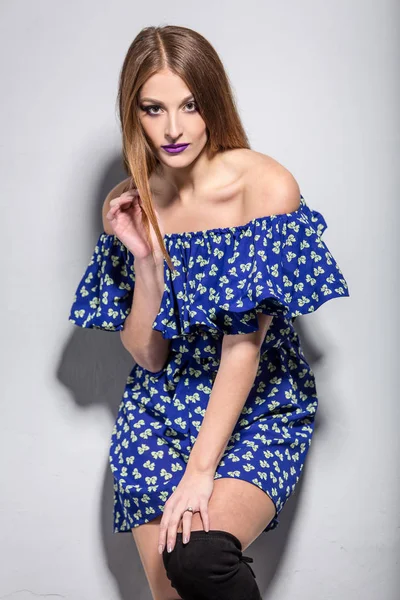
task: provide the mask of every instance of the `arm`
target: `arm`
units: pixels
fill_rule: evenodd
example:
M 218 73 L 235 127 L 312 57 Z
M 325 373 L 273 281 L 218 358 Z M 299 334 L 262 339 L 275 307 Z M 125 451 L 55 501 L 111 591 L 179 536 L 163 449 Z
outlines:
M 211 472 L 216 469 L 240 415 L 254 381 L 258 369 L 261 346 L 273 318 L 272 316 L 258 313 L 259 330 L 250 334 L 224 335 L 220 363 L 202 425 L 190 455 L 187 468 L 196 472 Z M 248 204 L 255 205 L 259 198 L 269 197 L 269 210 L 276 213 L 287 213 L 298 208 L 300 193 L 298 184 L 290 172 L 276 161 L 262 155 L 256 170 L 249 173 L 249 179 L 246 183 L 246 195 Z
M 265 314 L 258 314 L 259 331 L 248 334 L 225 335 L 223 339 L 220 364 L 203 421 L 197 438 L 190 455 L 186 470 L 197 472 L 215 472 L 240 415 L 254 381 L 258 369 L 260 354 L 260 348 L 273 317 Z
M 156 372 L 163 368 L 168 356 L 171 340 L 163 338 L 161 332 L 152 329 L 152 324 L 159 310 L 164 286 L 163 263 L 155 263 L 153 257 L 151 256 L 145 259 L 134 259 L 135 277 L 135 285 L 131 311 L 124 323 L 124 329 L 120 332 L 121 340 L 124 346 L 133 357 L 136 363 L 152 372 Z
M 130 353 L 137 364 L 150 371 L 156 372 L 163 368 L 168 356 L 171 340 L 163 338 L 161 332 L 152 329 L 152 324 L 158 313 L 164 288 L 164 268 L 162 259 L 156 262 L 151 254 L 148 258 L 140 259 L 134 258 L 135 284 L 131 310 L 124 323 L 124 327 L 120 334 L 122 343 L 126 350 Z M 106 217 L 109 210 L 109 202 L 114 198 L 120 196 L 127 182 L 125 179 L 109 193 L 104 203 L 102 215 L 104 231 L 109 234 L 114 234 Z

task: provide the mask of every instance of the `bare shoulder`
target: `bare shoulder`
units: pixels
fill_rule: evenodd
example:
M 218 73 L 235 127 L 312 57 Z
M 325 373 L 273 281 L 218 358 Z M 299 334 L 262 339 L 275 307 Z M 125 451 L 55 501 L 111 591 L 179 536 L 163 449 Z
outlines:
M 112 234 L 113 232 L 110 225 L 108 220 L 106 219 L 106 215 L 109 210 L 109 204 L 112 199 L 116 198 L 122 194 L 126 187 L 130 179 L 129 177 L 119 183 L 115 186 L 111 190 L 108 194 L 103 204 L 102 211 L 102 220 L 104 232 L 108 234 Z
M 290 171 L 275 159 L 269 156 L 250 149 L 240 149 L 241 155 L 237 155 L 241 163 L 243 171 L 243 186 L 245 201 L 249 208 L 249 213 L 261 216 L 271 214 L 289 213 L 298 209 L 300 204 L 300 188 L 295 178 Z

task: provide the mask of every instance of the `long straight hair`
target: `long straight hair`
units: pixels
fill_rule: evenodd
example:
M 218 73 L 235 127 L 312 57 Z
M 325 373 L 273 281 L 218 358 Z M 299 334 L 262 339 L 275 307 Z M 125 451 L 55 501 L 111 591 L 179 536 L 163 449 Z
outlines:
M 169 268 L 174 269 L 171 259 L 165 246 L 154 209 L 149 182 L 149 178 L 160 162 L 148 142 L 139 117 L 139 91 L 148 78 L 158 72 L 167 68 L 183 80 L 194 96 L 201 116 L 206 124 L 208 136 L 205 151 L 211 158 L 220 151 L 238 148 L 250 148 L 249 142 L 240 119 L 228 77 L 221 60 L 212 45 L 199 33 L 186 27 L 168 25 L 160 27 L 152 26 L 143 28 L 132 42 L 125 57 L 120 74 L 117 100 L 122 133 L 124 166 L 130 179 L 125 189 L 137 189 L 141 200 L 143 223 L 151 249 L 154 250 L 150 234 L 150 222 L 153 228 Z

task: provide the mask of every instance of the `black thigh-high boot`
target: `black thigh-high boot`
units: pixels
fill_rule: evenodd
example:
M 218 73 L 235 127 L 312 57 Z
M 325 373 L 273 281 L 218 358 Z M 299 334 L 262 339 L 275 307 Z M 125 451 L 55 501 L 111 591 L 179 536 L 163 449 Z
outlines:
M 170 554 L 164 549 L 163 560 L 167 576 L 183 600 L 263 600 L 255 579 L 255 573 L 248 563 L 254 559 L 242 555 L 242 548 L 240 540 L 230 532 L 219 530 L 211 530 L 207 533 L 203 530 L 191 531 L 190 538 L 188 544 L 183 544 L 182 533 L 178 533 L 174 549 Z

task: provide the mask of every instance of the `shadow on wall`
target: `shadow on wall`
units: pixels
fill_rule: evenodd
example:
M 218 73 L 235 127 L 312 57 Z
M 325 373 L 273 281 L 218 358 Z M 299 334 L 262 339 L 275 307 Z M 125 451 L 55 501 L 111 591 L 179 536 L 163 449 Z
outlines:
M 77 406 L 85 410 L 96 404 L 104 404 L 110 412 L 111 418 L 115 421 L 125 385 L 126 379 L 134 363 L 132 358 L 123 346 L 118 333 L 78 328 L 71 324 L 71 336 L 63 351 L 57 375 L 58 379 L 70 392 Z M 133 596 L 138 600 L 151 600 L 151 595 L 139 555 L 131 533 L 113 534 L 113 477 L 107 461 L 104 467 L 104 478 L 100 505 L 101 509 L 98 516 L 107 563 L 118 587 L 120 600 L 130 600 Z M 261 534 L 246 551 L 246 555 L 250 554 L 254 559 L 254 569 L 262 595 L 266 594 L 272 583 L 290 538 L 291 525 L 296 516 L 298 499 L 301 495 L 301 489 L 305 482 L 306 465 L 294 493 L 287 502 L 279 517 L 280 524 L 278 528 L 265 534 Z M 127 177 L 119 157 L 111 163 L 94 196 L 92 231 L 88 233 L 95 241 L 102 230 L 101 211 L 103 202 L 109 191 L 118 183 Z M 296 329 L 301 337 L 303 350 L 312 368 L 324 358 L 320 351 L 307 342 L 303 324 L 296 318 Z M 308 457 L 315 446 L 321 426 L 322 407 L 320 398 L 313 440 Z M 78 279 L 86 266 L 87 257 L 82 257 L 82 268 L 77 275 Z M 319 348 L 325 347 L 321 334 L 314 337 L 319 340 Z M 71 289 L 71 304 L 75 289 Z M 108 437 L 111 438 L 112 426 Z
M 127 376 L 134 364 L 132 358 L 122 345 L 118 333 L 79 328 L 71 324 L 71 335 L 63 350 L 57 374 L 58 379 L 69 391 L 77 406 L 83 410 L 90 410 L 92 405 L 103 404 L 109 411 L 113 422 L 116 418 Z M 133 596 L 139 600 L 152 600 L 144 571 L 131 533 L 113 534 L 113 478 L 108 462 L 104 466 L 103 484 L 101 489 L 100 514 L 93 516 L 98 520 L 107 564 L 114 578 L 119 591 L 118 597 L 124 600 L 130 600 Z M 87 235 L 92 241 L 93 248 L 98 237 L 103 228 L 101 214 L 103 202 L 110 190 L 127 176 L 123 169 L 121 160 L 118 156 L 105 170 L 105 174 L 92 198 L 92 220 L 88 227 Z M 71 305 L 76 285 L 90 259 L 89 255 L 82 257 L 81 269 L 77 272 L 77 280 L 71 289 Z M 111 425 L 109 435 L 110 440 L 112 431 Z
M 319 392 L 319 404 L 315 420 L 314 434 L 312 440 L 301 475 L 294 492 L 287 501 L 279 516 L 279 527 L 267 533 L 263 533 L 247 548 L 245 554 L 254 557 L 253 569 L 257 577 L 257 581 L 262 597 L 266 599 L 272 594 L 275 575 L 279 572 L 279 566 L 284 557 L 285 551 L 290 545 L 292 526 L 296 521 L 296 514 L 300 508 L 303 485 L 307 489 L 307 470 L 312 462 L 312 454 L 318 451 L 318 440 L 325 430 L 324 412 L 322 398 Z M 322 332 L 315 332 L 312 336 L 307 334 L 307 328 L 303 320 L 296 318 L 294 327 L 301 339 L 301 345 L 307 361 L 314 371 L 320 363 L 324 363 L 325 353 L 321 349 L 327 347 L 324 342 Z M 312 339 L 318 339 L 318 348 L 314 345 Z M 318 327 L 315 319 L 313 327 Z

